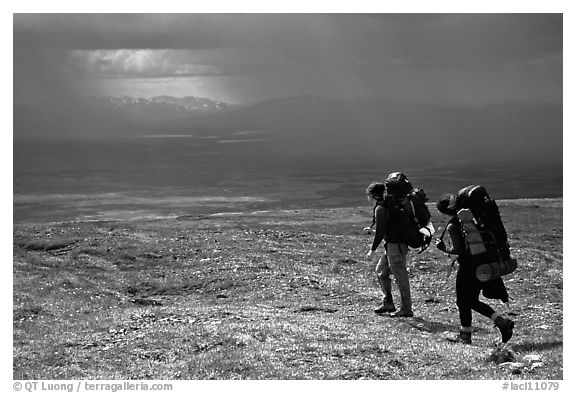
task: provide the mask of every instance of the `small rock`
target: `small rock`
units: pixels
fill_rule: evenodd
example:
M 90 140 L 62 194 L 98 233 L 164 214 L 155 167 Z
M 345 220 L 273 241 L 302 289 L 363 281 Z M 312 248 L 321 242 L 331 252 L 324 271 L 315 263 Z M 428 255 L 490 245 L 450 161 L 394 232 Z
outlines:
M 541 362 L 541 358 L 540 356 L 535 354 L 530 354 L 532 355 L 528 355 L 524 356 L 523 361 L 528 364 L 532 364 L 534 363 Z
M 499 367 L 503 368 L 515 374 L 517 374 L 521 373 L 525 366 L 524 363 L 516 362 L 506 362 L 499 364 Z
M 544 366 L 542 362 L 535 362 L 531 364 L 530 365 L 530 371 L 534 370 L 536 368 Z
M 543 363 L 540 356 L 535 354 L 530 354 L 532 355 L 528 355 L 524 356 L 523 361 L 530 371 L 534 370 L 535 368 L 542 367 Z
M 133 303 L 140 306 L 162 306 L 162 303 L 159 301 L 153 299 L 137 298 L 132 300 Z
M 501 364 L 514 362 L 515 358 L 515 354 L 510 349 L 504 348 L 497 348 L 491 353 L 490 358 L 490 360 L 494 361 L 495 363 L 500 365 Z

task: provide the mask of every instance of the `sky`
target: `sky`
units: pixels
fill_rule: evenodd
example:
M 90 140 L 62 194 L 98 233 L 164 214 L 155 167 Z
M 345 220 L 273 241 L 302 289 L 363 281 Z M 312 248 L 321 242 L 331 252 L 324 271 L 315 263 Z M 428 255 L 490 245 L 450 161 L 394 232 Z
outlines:
M 120 14 L 17 14 L 13 15 L 13 90 L 15 103 L 35 103 L 60 97 L 125 96 L 151 97 L 161 95 L 204 97 L 229 103 L 246 104 L 287 96 L 314 95 L 344 99 L 382 97 L 401 101 L 475 105 L 508 101 L 563 102 L 563 16 L 559 13 L 506 14 L 502 13 L 436 13 L 432 14 L 404 13 L 318 13 L 188 14 L 184 13 Z

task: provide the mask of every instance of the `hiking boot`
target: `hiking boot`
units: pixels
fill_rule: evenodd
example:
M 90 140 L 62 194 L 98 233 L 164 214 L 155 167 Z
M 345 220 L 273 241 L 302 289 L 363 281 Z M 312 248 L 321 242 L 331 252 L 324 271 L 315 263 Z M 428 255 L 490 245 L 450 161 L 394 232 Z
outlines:
M 414 315 L 413 311 L 412 310 L 400 309 L 400 310 L 395 312 L 390 315 L 393 317 L 413 317 Z
M 505 343 L 509 341 L 513 334 L 514 322 L 511 320 L 507 318 L 501 317 L 503 316 L 498 316 L 495 321 L 495 325 L 497 326 L 501 333 L 502 337 L 502 342 Z
M 379 307 L 377 308 L 373 311 L 377 314 L 382 314 L 390 312 L 394 312 L 396 309 L 394 304 L 392 303 L 384 303 Z
M 472 340 L 471 339 L 472 333 L 470 332 L 464 331 L 460 331 L 459 333 L 458 340 L 459 342 L 470 345 L 472 344 Z
M 470 345 L 472 344 L 472 340 L 471 339 L 472 334 L 473 333 L 460 330 L 458 335 L 451 335 L 447 337 L 446 336 L 446 340 L 451 342 L 453 343 L 457 343 Z

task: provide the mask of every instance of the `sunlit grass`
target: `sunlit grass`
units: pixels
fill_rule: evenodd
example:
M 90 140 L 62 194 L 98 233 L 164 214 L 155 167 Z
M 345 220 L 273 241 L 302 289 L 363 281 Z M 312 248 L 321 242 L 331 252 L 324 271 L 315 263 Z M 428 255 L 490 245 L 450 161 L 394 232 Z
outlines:
M 367 218 L 358 214 L 358 209 L 333 209 L 322 211 L 286 211 L 195 219 L 134 221 L 109 223 L 58 224 L 59 237 L 42 238 L 42 230 L 25 226 L 14 226 L 14 379 L 507 379 L 563 379 L 562 296 L 562 207 L 540 200 L 538 210 L 523 204 L 507 204 L 502 211 L 519 264 L 518 271 L 505 279 L 514 303 L 508 312 L 518 325 L 509 347 L 519 362 L 526 354 L 540 355 L 543 366 L 512 373 L 489 358 L 500 336 L 489 320 L 475 314 L 472 347 L 449 342 L 446 336 L 457 333 L 459 325 L 454 292 L 455 273 L 447 277 L 448 260 L 436 250 L 410 255 L 410 271 L 416 318 L 396 319 L 372 313 L 381 297 L 373 273 L 374 263 L 363 258 L 372 237 L 361 232 Z M 489 301 L 497 309 L 504 310 L 500 303 Z M 534 225 L 545 218 L 548 225 Z

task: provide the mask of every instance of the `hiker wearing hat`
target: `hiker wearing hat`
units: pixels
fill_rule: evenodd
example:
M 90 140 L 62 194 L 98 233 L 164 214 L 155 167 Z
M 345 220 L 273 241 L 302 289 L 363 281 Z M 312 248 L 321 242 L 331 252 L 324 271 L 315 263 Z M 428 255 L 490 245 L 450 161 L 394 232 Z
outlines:
M 378 314 L 392 313 L 390 315 L 397 317 L 412 317 L 413 315 L 409 278 L 406 266 L 406 257 L 410 247 L 422 247 L 423 251 L 429 243 L 434 230 L 429 220 L 430 215 L 425 204 L 426 197 L 422 190 L 413 188 L 404 174 L 400 172 L 394 172 L 388 176 L 386 183 L 374 182 L 369 185 L 366 192 L 369 201 L 373 207 L 373 222 L 371 226 L 375 226 L 375 235 L 371 246 L 366 256 L 370 259 L 384 240 L 385 253 L 379 260 L 376 267 L 376 274 L 380 288 L 383 294 L 382 304 L 374 310 Z M 395 276 L 401 300 L 401 308 L 397 311 L 393 301 L 390 274 Z M 416 225 L 415 217 L 420 218 L 421 225 Z
M 503 343 L 508 342 L 513 333 L 514 322 L 498 313 L 489 305 L 479 300 L 481 290 L 487 297 L 500 299 L 504 302 L 508 303 L 508 295 L 501 277 L 488 283 L 481 283 L 476 277 L 474 264 L 469 259 L 466 249 L 465 241 L 462 236 L 461 224 L 457 217 L 456 196 L 447 193 L 435 204 L 439 212 L 446 215 L 450 218 L 445 230 L 449 234 L 452 245 L 449 249 L 440 238 L 435 246 L 440 250 L 449 254 L 457 255 L 458 269 L 456 277 L 456 301 L 459 312 L 461 327 L 456 341 L 467 344 L 472 344 L 472 310 L 492 320 L 500 331 Z M 487 292 L 491 291 L 493 295 Z

